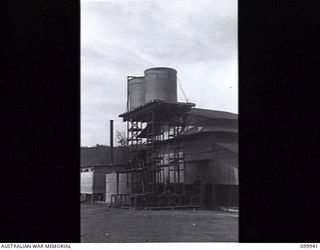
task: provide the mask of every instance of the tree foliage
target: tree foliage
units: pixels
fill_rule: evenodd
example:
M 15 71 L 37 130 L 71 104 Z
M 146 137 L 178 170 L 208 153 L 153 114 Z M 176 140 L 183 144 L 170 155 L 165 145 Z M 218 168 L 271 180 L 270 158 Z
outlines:
M 116 140 L 118 144 L 122 147 L 126 146 L 127 144 L 127 138 L 125 132 L 117 131 L 116 132 Z

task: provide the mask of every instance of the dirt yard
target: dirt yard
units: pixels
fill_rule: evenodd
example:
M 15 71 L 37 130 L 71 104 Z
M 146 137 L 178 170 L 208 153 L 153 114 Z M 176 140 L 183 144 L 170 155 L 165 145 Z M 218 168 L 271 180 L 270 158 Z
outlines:
M 88 242 L 102 243 L 113 242 L 227 242 L 238 241 L 238 213 L 218 211 L 198 210 L 133 210 L 110 208 L 106 205 L 102 204 L 88 205 L 90 204 L 81 204 L 81 242 Z

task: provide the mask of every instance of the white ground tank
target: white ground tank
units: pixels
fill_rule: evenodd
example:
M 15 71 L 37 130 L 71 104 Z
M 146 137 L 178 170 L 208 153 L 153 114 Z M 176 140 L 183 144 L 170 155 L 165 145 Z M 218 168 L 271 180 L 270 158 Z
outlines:
M 110 174 L 106 174 L 106 203 L 110 203 L 111 201 L 111 195 L 117 193 L 117 175 L 116 173 L 112 173 Z M 129 186 L 131 181 L 130 174 L 124 173 L 120 173 L 119 176 L 119 194 L 128 194 L 129 192 Z

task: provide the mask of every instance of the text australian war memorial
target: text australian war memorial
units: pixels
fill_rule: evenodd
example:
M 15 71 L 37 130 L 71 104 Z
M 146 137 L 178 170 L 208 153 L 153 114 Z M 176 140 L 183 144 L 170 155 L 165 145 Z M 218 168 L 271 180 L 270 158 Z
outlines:
M 102 202 L 114 207 L 142 209 L 187 208 L 200 208 L 215 209 L 221 207 L 238 207 L 238 115 L 233 113 L 221 111 L 196 108 L 196 103 L 184 102 L 177 102 L 177 70 L 170 68 L 158 67 L 145 70 L 143 76 L 127 76 L 127 109 L 120 116 L 127 125 L 126 143 L 121 146 L 113 147 L 113 124 L 111 120 L 110 139 L 110 146 L 85 147 L 81 149 L 81 201 L 86 202 Z

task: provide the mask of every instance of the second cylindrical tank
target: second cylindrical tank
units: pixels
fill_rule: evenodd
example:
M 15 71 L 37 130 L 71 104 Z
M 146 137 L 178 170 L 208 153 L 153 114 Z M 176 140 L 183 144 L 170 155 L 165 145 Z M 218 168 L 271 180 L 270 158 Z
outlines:
M 136 76 L 138 77 L 130 77 L 128 80 L 129 108 L 131 110 L 139 106 L 142 106 L 145 102 L 145 82 L 144 77 L 140 77 Z
M 156 68 L 151 68 L 144 71 L 145 75 L 144 77 L 145 103 L 154 100 L 161 100 L 166 102 L 170 102 L 172 103 L 177 102 L 177 72 L 175 69 L 163 67 L 158 67 Z
M 105 198 L 106 203 L 110 203 L 111 201 L 111 195 L 117 193 L 117 174 L 115 173 L 110 173 L 105 175 L 106 185 L 106 191 L 105 189 L 106 195 L 106 200 Z M 129 173 L 119 173 L 118 193 L 121 194 L 126 194 L 129 192 L 131 180 L 131 174 Z

